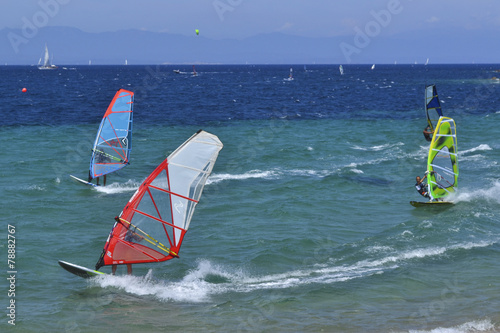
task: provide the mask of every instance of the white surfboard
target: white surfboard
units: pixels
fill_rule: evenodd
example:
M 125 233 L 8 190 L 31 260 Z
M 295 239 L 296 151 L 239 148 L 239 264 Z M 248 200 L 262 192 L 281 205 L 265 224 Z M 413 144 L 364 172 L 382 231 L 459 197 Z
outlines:
M 100 186 L 95 184 L 94 184 L 90 182 L 84 180 L 72 175 L 69 175 L 71 178 L 80 183 L 91 186 L 95 187 Z

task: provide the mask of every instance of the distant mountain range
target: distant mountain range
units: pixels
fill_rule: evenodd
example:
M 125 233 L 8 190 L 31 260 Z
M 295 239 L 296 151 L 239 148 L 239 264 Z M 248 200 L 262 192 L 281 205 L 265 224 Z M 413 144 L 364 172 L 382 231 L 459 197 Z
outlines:
M 325 38 L 310 38 L 277 33 L 263 34 L 243 39 L 210 39 L 203 36 L 190 36 L 134 30 L 99 33 L 87 33 L 75 28 L 65 27 L 45 27 L 36 30 L 8 29 L 0 30 L 0 65 L 28 65 L 37 64 L 46 43 L 56 65 L 84 65 L 91 61 L 93 65 L 116 64 L 125 64 L 126 59 L 130 65 L 139 64 L 197 64 L 201 63 L 220 64 L 310 64 L 389 63 L 424 63 L 428 57 L 431 63 L 497 63 L 500 49 L 500 44 L 493 42 L 497 40 L 497 32 L 472 30 L 424 31 L 401 35 L 368 37 L 361 32 L 356 35 Z

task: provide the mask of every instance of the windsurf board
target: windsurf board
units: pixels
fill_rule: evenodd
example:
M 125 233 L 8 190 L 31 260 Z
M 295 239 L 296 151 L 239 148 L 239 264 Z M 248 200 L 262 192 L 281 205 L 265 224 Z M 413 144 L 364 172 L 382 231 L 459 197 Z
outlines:
M 98 271 L 87 268 L 77 265 L 60 260 L 58 262 L 60 266 L 69 272 L 81 277 L 85 278 L 89 278 L 100 275 L 105 275 L 107 274 Z
M 441 206 L 453 205 L 453 202 L 445 201 L 430 201 L 424 202 L 410 201 L 410 204 L 415 207 L 434 206 L 434 207 Z
M 91 186 L 95 187 L 100 186 L 95 184 L 94 184 L 90 182 L 84 180 L 72 175 L 69 175 L 71 178 L 80 183 Z

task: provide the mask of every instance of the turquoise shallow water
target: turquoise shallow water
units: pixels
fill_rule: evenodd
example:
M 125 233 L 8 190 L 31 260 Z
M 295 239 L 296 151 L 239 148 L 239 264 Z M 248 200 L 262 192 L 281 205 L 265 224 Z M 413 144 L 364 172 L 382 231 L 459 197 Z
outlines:
M 198 77 L 171 75 L 171 68 L 119 67 L 76 68 L 41 74 L 29 67 L 3 69 L 3 124 L 0 128 L 2 172 L 3 279 L 1 286 L 4 309 L 11 298 L 16 300 L 16 326 L 9 325 L 6 314 L 0 324 L 1 329 L 23 332 L 55 331 L 90 332 L 105 328 L 109 331 L 157 331 L 372 332 L 492 332 L 500 330 L 498 262 L 500 252 L 499 109 L 500 86 L 489 80 L 496 66 L 379 66 L 372 72 L 368 66 L 344 66 L 347 75 L 339 76 L 337 66 L 308 66 L 308 73 L 296 65 L 294 82 L 283 82 L 289 71 L 287 66 L 200 66 Z M 179 259 L 160 264 L 134 265 L 134 276 L 107 276 L 87 282 L 59 268 L 58 259 L 93 268 L 117 215 L 146 176 L 175 148 L 200 128 L 219 136 L 224 145 L 183 243 Z M 413 187 L 415 176 L 424 174 L 428 144 L 423 138 L 423 92 L 425 83 L 436 82 L 445 115 L 453 117 L 457 125 L 460 177 L 454 206 L 444 209 L 415 209 L 408 202 L 421 199 Z M 131 165 L 108 177 L 108 187 L 91 189 L 72 182 L 68 174 L 86 177 L 95 131 L 109 101 L 119 87 L 137 91 Z M 16 228 L 16 296 L 7 297 L 7 224 Z M 28 94 L 19 93 L 27 85 Z

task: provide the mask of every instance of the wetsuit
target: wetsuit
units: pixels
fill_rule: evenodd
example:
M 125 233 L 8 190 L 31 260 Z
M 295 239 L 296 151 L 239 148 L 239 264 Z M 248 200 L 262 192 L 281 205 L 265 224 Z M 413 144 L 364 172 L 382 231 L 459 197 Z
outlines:
M 415 186 L 418 192 L 423 196 L 427 198 L 429 198 L 429 195 L 427 191 L 427 187 L 425 183 L 422 180 L 420 183 L 416 183 Z
M 424 129 L 423 134 L 426 140 L 430 142 L 431 140 L 432 142 L 431 130 L 430 126 L 428 126 Z

